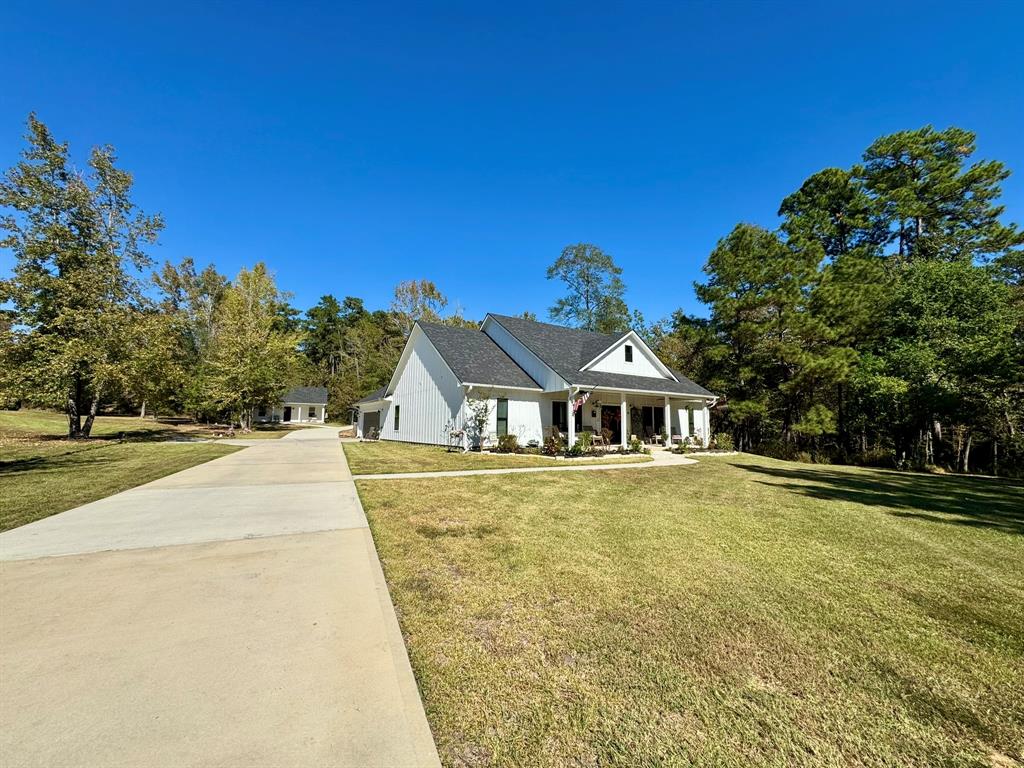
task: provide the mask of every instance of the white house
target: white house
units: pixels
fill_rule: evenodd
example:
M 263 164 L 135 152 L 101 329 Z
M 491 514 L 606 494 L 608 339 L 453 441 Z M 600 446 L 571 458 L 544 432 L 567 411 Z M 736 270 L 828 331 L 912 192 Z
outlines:
M 357 435 L 417 443 L 446 444 L 451 430 L 473 431 L 468 399 L 489 399 L 491 407 L 484 443 L 491 444 L 499 434 L 516 434 L 520 443 L 541 442 L 551 426 L 559 427 L 572 445 L 580 431 L 612 432 L 612 443 L 625 446 L 632 435 L 642 437 L 666 432 L 676 439 L 690 436 L 706 444 L 710 438 L 709 408 L 717 397 L 664 364 L 634 331 L 608 336 L 515 317 L 488 314 L 478 330 L 425 323 L 416 323 L 388 385 L 358 402 Z
M 255 416 L 256 422 L 313 423 L 324 423 L 326 419 L 326 407 L 328 400 L 328 390 L 323 387 L 296 387 L 287 391 L 279 404 L 271 407 L 262 406 L 257 409 Z

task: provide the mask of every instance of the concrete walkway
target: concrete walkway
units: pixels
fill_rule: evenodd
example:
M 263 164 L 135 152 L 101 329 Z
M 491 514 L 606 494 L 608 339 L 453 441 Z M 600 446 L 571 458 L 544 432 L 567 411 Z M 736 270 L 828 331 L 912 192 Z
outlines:
M 5 766 L 378 766 L 439 766 L 439 762 L 374 546 L 334 429 L 304 429 L 91 504 L 0 534 L 0 762 Z
M 685 455 L 674 454 L 666 450 L 656 450 L 651 453 L 652 461 L 646 462 L 618 462 L 583 464 L 572 464 L 532 467 L 520 467 L 470 470 L 454 470 L 353 475 L 355 480 L 380 480 L 436 478 L 545 472 L 587 471 L 621 469 L 647 469 L 697 464 L 696 460 Z

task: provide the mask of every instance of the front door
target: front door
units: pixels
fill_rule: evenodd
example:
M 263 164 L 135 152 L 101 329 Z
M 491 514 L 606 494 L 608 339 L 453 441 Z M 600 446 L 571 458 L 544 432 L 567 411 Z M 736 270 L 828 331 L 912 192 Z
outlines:
M 290 406 L 285 406 L 283 410 L 283 422 L 291 422 L 292 409 Z
M 609 406 L 605 405 L 601 407 L 601 425 L 602 431 L 607 430 L 611 431 L 611 444 L 619 444 L 621 441 L 621 410 L 619 406 Z

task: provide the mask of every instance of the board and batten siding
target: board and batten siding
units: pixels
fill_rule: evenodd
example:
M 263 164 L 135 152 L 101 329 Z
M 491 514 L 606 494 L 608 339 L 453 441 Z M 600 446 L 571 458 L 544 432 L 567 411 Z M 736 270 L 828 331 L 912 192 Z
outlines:
M 389 401 L 381 410 L 380 438 L 387 440 L 444 445 L 447 441 L 446 425 L 462 426 L 464 395 L 461 384 L 424 333 L 418 327 L 413 330 L 407 357 Z M 400 407 L 399 430 L 394 429 L 394 408 Z
M 551 397 L 540 392 L 528 392 L 520 390 L 503 391 L 499 387 L 488 390 L 490 408 L 487 431 L 489 444 L 495 443 L 497 435 L 497 399 L 502 398 L 508 400 L 508 433 L 516 436 L 520 446 L 526 446 L 532 439 L 542 444 L 545 427 L 550 425 L 551 415 Z M 484 393 L 477 387 L 468 395 L 480 397 Z
M 652 359 L 647 351 L 634 340 L 627 338 L 618 342 L 586 369 L 601 372 L 635 375 L 663 380 L 667 378 Z M 633 346 L 632 362 L 627 362 L 625 358 L 625 345 Z M 653 382 L 651 389 L 656 388 Z
M 492 339 L 524 370 L 546 391 L 557 391 L 568 388 L 567 382 L 538 358 L 498 322 L 491 318 L 487 318 L 481 329 Z

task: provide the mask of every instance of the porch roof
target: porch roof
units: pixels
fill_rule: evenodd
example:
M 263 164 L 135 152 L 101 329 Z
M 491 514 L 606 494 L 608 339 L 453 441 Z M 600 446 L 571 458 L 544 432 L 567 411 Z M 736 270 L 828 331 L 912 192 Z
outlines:
M 579 371 L 571 384 L 585 389 L 592 388 L 619 390 L 656 395 L 667 395 L 675 397 L 687 396 L 701 398 L 713 398 L 713 394 L 675 371 L 672 373 L 677 377 L 678 381 L 624 374 L 590 371 Z

